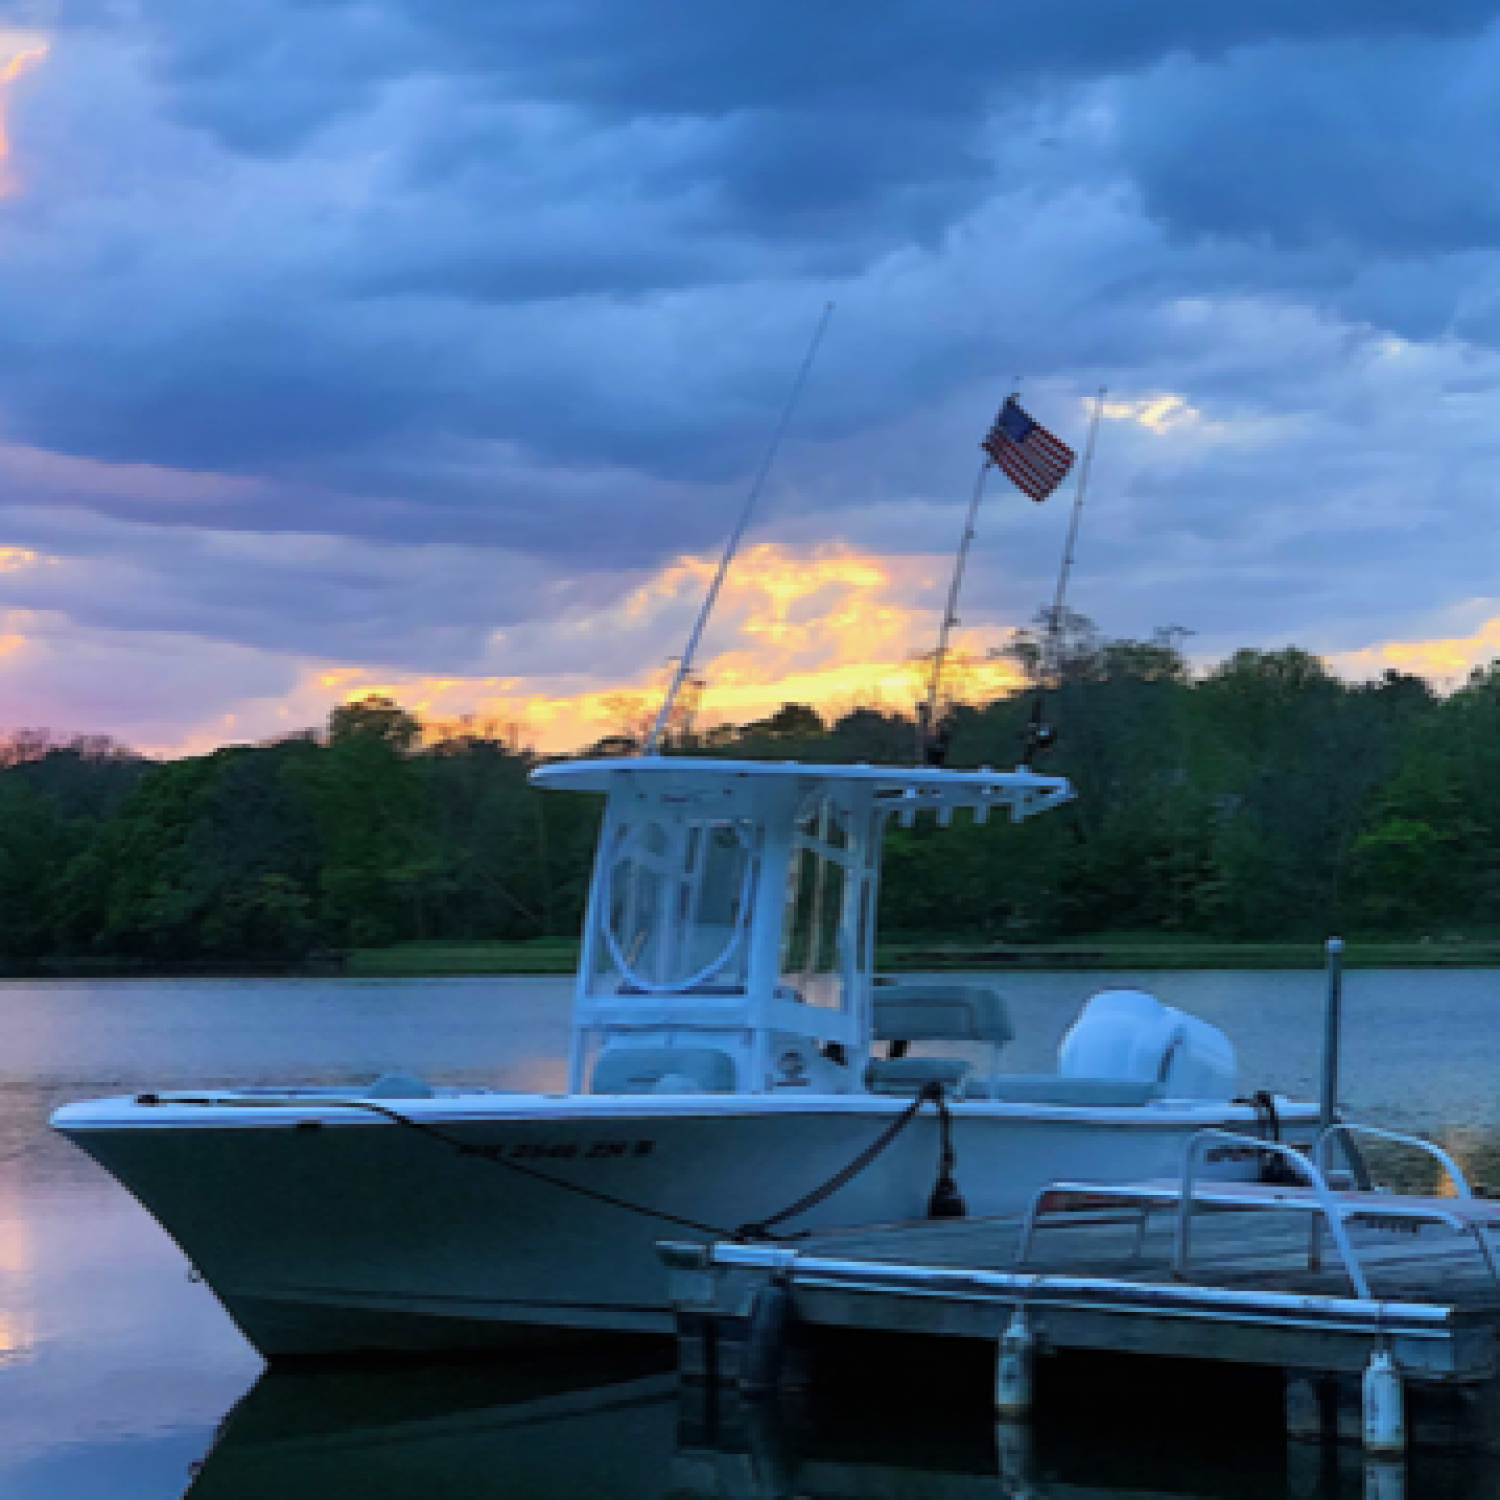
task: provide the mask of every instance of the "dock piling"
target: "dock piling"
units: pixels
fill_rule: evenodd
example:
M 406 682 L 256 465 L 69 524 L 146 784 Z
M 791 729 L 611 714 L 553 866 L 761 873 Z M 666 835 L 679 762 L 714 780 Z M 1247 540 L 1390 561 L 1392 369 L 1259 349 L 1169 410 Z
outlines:
M 1377 1457 L 1372 1454 L 1366 1457 L 1364 1476 L 1364 1500 L 1405 1500 L 1407 1492 L 1406 1481 L 1406 1465 L 1398 1459 Z
M 1381 1347 L 1372 1354 L 1362 1379 L 1363 1440 L 1366 1449 L 1371 1455 L 1389 1456 L 1402 1454 L 1406 1446 L 1406 1430 L 1403 1382 L 1388 1349 Z
M 1032 1484 L 1032 1437 L 1030 1427 L 1026 1422 L 1002 1418 L 995 1425 L 996 1458 L 997 1470 L 1002 1482 L 1002 1492 L 1007 1495 L 1021 1496 L 1027 1493 Z
M 1032 1403 L 1033 1367 L 1035 1342 L 1027 1320 L 1024 1305 L 1018 1303 L 997 1349 L 995 1393 L 995 1407 L 998 1415 L 1008 1418 L 1022 1416 L 1029 1412 Z
M 740 1363 L 739 1383 L 742 1394 L 748 1397 L 769 1395 L 777 1388 L 790 1300 L 785 1280 L 774 1276 L 756 1291 Z
M 1326 984 L 1320 1094 L 1320 1133 L 1327 1132 L 1337 1119 L 1338 1111 L 1337 1099 L 1342 1025 L 1342 959 L 1344 944 L 1341 938 L 1331 937 L 1325 942 Z M 1316 1216 L 1309 1224 L 1309 1266 L 1317 1270 L 1321 1265 L 1321 1226 Z

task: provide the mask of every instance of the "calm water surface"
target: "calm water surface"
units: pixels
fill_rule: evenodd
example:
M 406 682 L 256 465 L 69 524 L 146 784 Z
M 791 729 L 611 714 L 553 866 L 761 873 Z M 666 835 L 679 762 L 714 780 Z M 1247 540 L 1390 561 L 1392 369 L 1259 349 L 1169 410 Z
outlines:
M 773 1416 L 678 1391 L 669 1369 L 618 1354 L 268 1376 L 169 1241 L 125 1194 L 44 1126 L 49 1110 L 68 1100 L 153 1086 L 358 1081 L 397 1067 L 439 1082 L 546 1088 L 561 1085 L 569 983 L 545 978 L 419 981 L 0 983 L 0 1496 L 14 1500 L 262 1500 L 495 1500 L 504 1497 L 873 1496 L 1354 1496 L 1364 1492 L 1357 1454 L 1333 1460 L 1285 1445 L 1277 1391 L 1155 1391 L 1147 1414 L 1121 1408 L 1118 1387 L 1064 1367 L 1049 1372 L 1033 1429 L 996 1434 L 985 1410 L 983 1373 L 952 1383 L 938 1405 L 912 1393 L 933 1386 L 924 1371 Z M 1440 1138 L 1481 1181 L 1500 1185 L 1500 972 L 1381 971 L 1348 976 L 1344 1102 L 1359 1117 Z M 1226 1028 L 1239 1049 L 1242 1085 L 1309 1096 L 1316 1088 L 1322 980 L 1313 972 L 1120 975 Z M 1020 1033 L 1009 1058 L 1016 1071 L 1042 1070 L 1096 975 L 998 975 Z M 1407 1495 L 1500 1495 L 1500 1460 L 1415 1459 Z

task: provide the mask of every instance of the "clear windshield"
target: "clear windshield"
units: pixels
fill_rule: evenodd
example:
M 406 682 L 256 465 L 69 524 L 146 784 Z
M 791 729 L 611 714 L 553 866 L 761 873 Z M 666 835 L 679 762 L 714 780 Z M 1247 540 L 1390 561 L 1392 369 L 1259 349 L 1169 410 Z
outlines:
M 749 826 L 736 822 L 682 819 L 636 822 L 620 830 L 610 868 L 600 965 L 606 973 L 613 972 L 625 986 L 647 990 L 742 989 L 746 980 L 747 946 L 745 936 L 753 890 L 753 847 Z
M 846 870 L 839 856 L 847 852 L 849 841 L 846 821 L 826 796 L 814 799 L 799 814 L 788 884 L 780 953 L 780 983 L 808 1004 L 840 1009 L 845 1005 L 846 976 L 851 970 L 849 947 L 857 938 L 850 931 Z

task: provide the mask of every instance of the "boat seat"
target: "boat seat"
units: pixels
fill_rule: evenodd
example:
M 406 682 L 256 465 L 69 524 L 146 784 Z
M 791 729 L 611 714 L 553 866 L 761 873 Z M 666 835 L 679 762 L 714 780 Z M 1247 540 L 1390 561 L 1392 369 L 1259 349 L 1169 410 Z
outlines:
M 390 1073 L 379 1076 L 364 1092 L 366 1097 L 377 1099 L 410 1099 L 435 1097 L 433 1088 L 423 1080 L 412 1075 L 397 1073 Z
M 1122 1078 L 1068 1076 L 1056 1074 L 1002 1075 L 994 1079 L 992 1087 L 983 1088 L 979 1095 L 1003 1102 L 1086 1107 L 1142 1106 L 1165 1095 L 1164 1086 L 1156 1082 Z
M 866 1088 L 873 1093 L 914 1097 L 926 1083 L 939 1083 L 947 1094 L 962 1098 L 968 1091 L 972 1064 L 952 1057 L 906 1056 L 907 1046 L 914 1041 L 977 1042 L 989 1044 L 993 1069 L 999 1050 L 1015 1035 L 1003 997 L 990 987 L 967 984 L 881 984 L 872 991 L 872 1038 L 892 1043 L 888 1058 L 870 1060 L 865 1077 Z
M 873 1094 L 915 1097 L 926 1083 L 939 1083 L 946 1093 L 954 1097 L 963 1097 L 972 1066 L 963 1059 L 933 1057 L 904 1057 L 892 1059 L 872 1059 L 867 1066 L 865 1080 L 867 1090 Z
M 590 1092 L 597 1094 L 686 1093 L 690 1092 L 727 1093 L 736 1090 L 735 1066 L 728 1054 L 718 1049 L 705 1047 L 612 1047 L 602 1052 L 594 1065 Z
M 1013 1040 L 1014 1032 L 1003 996 L 987 986 L 965 984 L 941 985 L 882 984 L 873 989 L 873 1035 L 876 1040 L 903 1042 L 926 1040 L 976 1041 L 1001 1046 Z

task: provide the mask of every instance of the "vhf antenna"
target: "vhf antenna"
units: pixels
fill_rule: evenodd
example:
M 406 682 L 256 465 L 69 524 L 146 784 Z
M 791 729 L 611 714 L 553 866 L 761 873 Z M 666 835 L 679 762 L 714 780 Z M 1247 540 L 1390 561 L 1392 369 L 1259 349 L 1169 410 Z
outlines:
M 825 306 L 769 444 L 751 484 L 738 521 L 728 541 L 698 617 L 689 637 L 642 753 L 646 755 L 655 755 L 663 733 L 668 723 L 677 694 L 691 671 L 694 657 L 735 553 L 748 525 L 799 401 L 834 310 L 834 302 Z

